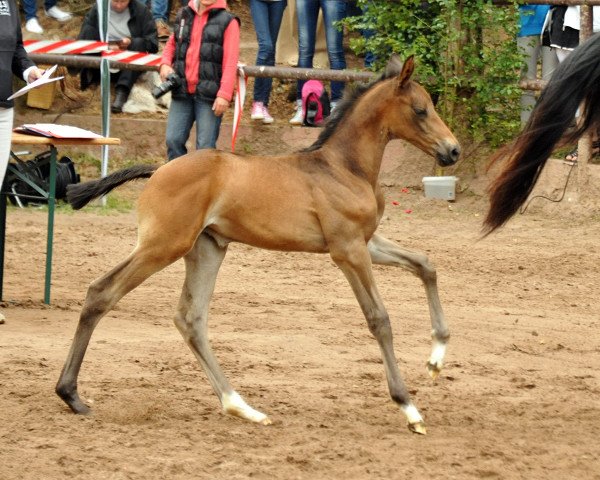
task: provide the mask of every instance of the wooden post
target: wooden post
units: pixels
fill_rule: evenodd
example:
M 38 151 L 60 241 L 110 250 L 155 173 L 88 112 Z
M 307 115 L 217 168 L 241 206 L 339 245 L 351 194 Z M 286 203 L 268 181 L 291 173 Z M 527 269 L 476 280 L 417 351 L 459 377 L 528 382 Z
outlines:
M 592 154 L 592 136 L 594 132 L 588 132 L 578 140 L 577 184 L 579 202 L 585 199 L 589 192 L 589 171 L 588 167 Z M 580 29 L 579 44 L 585 42 L 593 33 L 593 17 L 592 8 L 588 5 L 580 5 Z

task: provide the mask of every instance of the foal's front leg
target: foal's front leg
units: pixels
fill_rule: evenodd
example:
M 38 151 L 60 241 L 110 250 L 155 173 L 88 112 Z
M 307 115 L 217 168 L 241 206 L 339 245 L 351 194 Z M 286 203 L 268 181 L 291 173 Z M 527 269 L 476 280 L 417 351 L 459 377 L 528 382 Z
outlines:
M 409 429 L 416 433 L 425 434 L 426 430 L 424 421 L 415 405 L 411 401 L 409 393 L 402 379 L 397 363 L 393 348 L 393 336 L 388 314 L 378 292 L 372 273 L 370 256 L 365 244 L 358 239 L 352 244 L 330 246 L 331 257 L 344 273 L 350 284 L 366 318 L 370 331 L 376 339 L 381 350 L 390 394 L 393 400 L 400 405 L 407 418 Z
M 175 320 L 175 324 L 203 368 L 211 384 L 221 403 L 225 413 L 266 425 L 271 423 L 270 419 L 264 414 L 250 407 L 243 399 L 231 386 L 220 366 L 209 344 L 207 331 L 209 303 L 213 293 L 218 272 L 227 250 L 227 246 L 219 246 L 216 240 L 203 232 L 198 239 L 193 249 L 184 257 L 186 269 L 186 276 Z
M 438 293 L 436 271 L 425 256 L 403 249 L 395 243 L 375 233 L 367 245 L 373 263 L 377 264 L 403 267 L 421 279 L 425 287 L 430 313 L 432 328 L 432 351 L 427 366 L 429 374 L 433 379 L 437 378 L 442 368 L 450 332 L 446 324 Z

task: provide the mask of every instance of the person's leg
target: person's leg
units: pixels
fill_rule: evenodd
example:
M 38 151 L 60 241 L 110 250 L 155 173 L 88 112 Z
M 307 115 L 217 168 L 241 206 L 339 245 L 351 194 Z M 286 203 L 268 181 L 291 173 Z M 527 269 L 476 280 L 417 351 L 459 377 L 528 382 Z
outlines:
M 521 73 L 521 78 L 534 81 L 537 77 L 537 61 L 540 48 L 539 40 L 537 36 L 523 36 L 517 38 L 517 46 L 520 52 L 524 54 L 525 65 Z M 532 109 L 536 102 L 534 90 L 523 90 L 521 97 L 521 124 L 523 125 L 528 121 Z
M 121 113 L 124 105 L 127 101 L 132 88 L 134 84 L 142 72 L 127 70 L 122 70 L 116 74 L 115 91 L 115 97 L 110 109 L 114 113 Z
M 346 0 L 320 0 L 324 18 L 328 55 L 330 68 L 334 70 L 342 70 L 346 68 L 346 63 L 343 45 L 343 31 L 341 27 L 335 24 L 345 18 L 346 14 Z M 344 86 L 344 82 L 331 82 L 331 97 L 332 103 L 340 100 L 343 94 Z
M 120 70 L 115 86 L 116 89 L 122 89 L 126 91 L 128 96 L 131 90 L 131 89 L 141 74 L 141 71 L 125 70 Z
M 37 0 L 24 0 L 22 1 L 22 5 L 25 15 L 25 17 L 26 21 L 35 18 L 37 18 Z
M 558 60 L 559 63 L 562 63 L 567 57 L 571 52 L 571 50 L 562 49 L 560 48 L 556 48 L 555 50 Z
M 46 15 L 57 20 L 61 22 L 65 22 L 71 19 L 72 15 L 71 13 L 61 9 L 57 5 L 57 0 L 44 0 L 44 6 Z
M 269 27 L 269 5 L 272 3 L 261 0 L 250 0 L 250 9 L 255 29 L 258 45 L 258 49 L 256 59 L 256 65 L 265 66 L 274 66 L 274 44 L 271 38 Z M 268 104 L 268 98 L 270 91 L 272 82 L 272 78 L 266 78 L 256 77 L 254 84 L 253 101 Z
M 558 65 L 558 59 L 556 53 L 552 48 L 545 46 L 541 47 L 542 65 L 542 80 L 549 80 Z
M 196 125 L 196 150 L 215 148 L 219 134 L 222 117 L 216 116 L 212 109 L 212 102 L 210 102 L 199 100 L 194 100 L 194 106 Z
M 171 28 L 169 24 L 169 0 L 151 0 L 151 10 L 153 18 L 156 24 L 157 32 L 159 40 L 164 40 L 168 39 L 171 33 Z
M 298 26 L 298 50 L 299 54 L 298 63 L 298 68 L 312 68 L 315 49 L 316 31 L 320 0 L 296 0 L 296 7 Z M 297 84 L 297 99 L 300 100 L 302 90 L 305 80 L 299 80 Z
M 319 15 L 319 0 L 296 0 L 296 10 L 298 33 L 298 59 L 297 66 L 300 68 L 312 68 L 315 51 L 315 46 L 317 31 L 317 23 Z M 289 122 L 293 125 L 302 125 L 304 117 L 301 100 L 302 96 L 302 89 L 307 80 L 297 80 L 297 90 L 295 112 Z
M 10 152 L 12 133 L 14 114 L 14 108 L 4 108 L 0 107 L 0 186 L 2 186 L 6 172 L 10 156 Z
M 162 21 L 168 24 L 168 0 L 151 0 L 151 9 L 153 17 L 155 21 Z
M 365 54 L 364 62 L 364 66 L 370 69 L 373 65 L 377 59 L 375 54 L 372 50 L 367 50 Z M 367 41 L 375 36 L 374 30 L 370 29 L 365 29 L 361 31 L 362 35 Z M 369 5 L 364 5 L 362 9 L 362 15 L 367 16 L 369 15 Z
M 266 65 L 275 66 L 276 46 L 284 12 L 287 4 L 287 0 L 281 0 L 283 1 L 267 2 L 269 12 L 268 17 L 269 25 L 268 25 L 271 44 L 272 46 L 272 52 Z M 272 79 L 268 77 L 268 87 L 263 104 L 268 107 L 272 85 Z
M 187 96 L 183 98 L 172 98 L 169 109 L 166 132 L 167 157 L 169 161 L 179 157 L 187 153 L 186 143 L 188 139 L 194 120 L 194 101 L 192 96 Z

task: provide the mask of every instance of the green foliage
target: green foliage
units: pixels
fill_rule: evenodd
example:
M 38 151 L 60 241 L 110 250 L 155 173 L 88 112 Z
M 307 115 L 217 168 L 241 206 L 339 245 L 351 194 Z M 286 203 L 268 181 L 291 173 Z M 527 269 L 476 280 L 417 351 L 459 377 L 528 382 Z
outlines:
M 358 5 L 365 9 L 364 15 L 345 19 L 345 23 L 350 30 L 359 32 L 372 31 L 372 35 L 353 36 L 349 45 L 357 54 L 374 53 L 377 58 L 373 70 L 382 69 L 391 53 L 397 53 L 404 59 L 413 53 L 417 61 L 416 79 L 423 84 L 438 103 L 438 109 L 451 128 L 474 141 L 484 141 L 493 147 L 513 137 L 520 127 L 519 115 L 521 90 L 518 86 L 522 59 L 516 44 L 516 36 L 519 26 L 517 5 L 493 6 L 490 0 L 432 0 L 428 2 L 417 0 L 358 0 Z

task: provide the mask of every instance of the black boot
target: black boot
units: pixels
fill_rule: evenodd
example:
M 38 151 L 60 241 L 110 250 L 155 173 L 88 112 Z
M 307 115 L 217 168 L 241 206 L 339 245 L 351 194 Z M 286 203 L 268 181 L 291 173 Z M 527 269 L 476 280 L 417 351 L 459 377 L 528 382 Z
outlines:
M 126 102 L 128 97 L 129 92 L 125 88 L 121 87 L 117 87 L 115 91 L 115 98 L 111 106 L 111 113 L 122 113 L 123 106 Z

